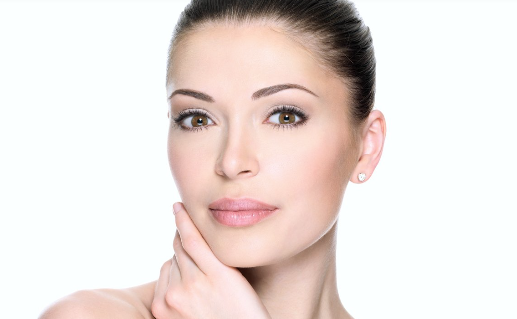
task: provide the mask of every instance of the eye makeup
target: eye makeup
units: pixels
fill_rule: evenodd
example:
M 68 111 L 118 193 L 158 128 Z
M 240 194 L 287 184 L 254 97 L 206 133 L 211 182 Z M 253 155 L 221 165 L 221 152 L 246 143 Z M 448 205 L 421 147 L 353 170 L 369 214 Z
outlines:
M 304 111 L 297 107 L 292 105 L 280 105 L 275 107 L 267 113 L 266 120 L 262 123 L 271 125 L 277 129 L 291 129 L 296 128 L 307 123 L 309 116 Z M 204 129 L 208 129 L 208 127 L 212 126 L 214 122 L 211 118 L 210 114 L 205 110 L 201 109 L 187 109 L 179 112 L 178 117 L 172 118 L 173 124 L 177 127 L 185 131 L 198 131 Z M 287 114 L 291 114 L 295 116 L 295 121 L 292 123 L 284 123 L 282 124 L 269 121 L 271 117 L 275 116 L 276 113 L 278 117 Z M 190 126 L 185 123 L 185 120 L 192 117 L 206 118 L 206 121 L 201 121 L 201 123 L 209 123 L 209 125 L 194 126 Z
M 303 111 L 299 108 L 295 106 L 291 105 L 280 105 L 271 110 L 268 114 L 267 119 L 271 118 L 275 114 L 279 113 L 279 115 L 286 113 L 294 114 L 300 120 L 294 123 L 285 124 L 281 124 L 269 122 L 264 122 L 273 125 L 274 128 L 278 129 L 282 128 L 283 129 L 289 129 L 296 128 L 307 123 L 309 116 Z
M 178 116 L 172 119 L 174 125 L 185 131 L 195 131 L 193 132 L 199 131 L 203 129 L 207 129 L 210 125 L 206 125 L 193 127 L 194 126 L 190 127 L 187 126 L 183 123 L 187 118 L 192 117 L 205 117 L 208 119 L 207 122 L 210 121 L 212 124 L 213 122 L 208 112 L 202 109 L 187 109 L 180 112 L 179 112 Z

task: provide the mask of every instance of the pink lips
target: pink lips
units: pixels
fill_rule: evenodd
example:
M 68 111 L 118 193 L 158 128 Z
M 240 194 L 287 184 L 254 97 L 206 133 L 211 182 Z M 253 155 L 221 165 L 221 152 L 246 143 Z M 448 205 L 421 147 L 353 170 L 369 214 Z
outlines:
M 274 213 L 278 208 L 252 199 L 240 199 L 234 200 L 226 198 L 222 198 L 210 204 L 209 207 L 210 211 L 215 219 L 220 223 L 227 226 L 236 227 L 240 227 L 249 226 L 257 223 Z

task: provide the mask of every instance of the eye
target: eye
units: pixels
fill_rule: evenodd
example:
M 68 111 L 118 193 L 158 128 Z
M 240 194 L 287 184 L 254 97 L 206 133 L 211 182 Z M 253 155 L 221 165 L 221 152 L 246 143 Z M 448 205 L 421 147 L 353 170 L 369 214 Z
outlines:
M 304 123 L 308 118 L 303 111 L 293 106 L 281 106 L 273 110 L 269 115 L 268 122 L 273 124 L 278 127 L 280 126 L 287 127 L 293 127 Z
M 187 127 L 197 127 L 204 126 L 214 123 L 211 119 L 204 115 L 193 115 L 188 117 L 183 120 L 182 124 Z
M 181 112 L 177 118 L 173 119 L 175 123 L 185 130 L 195 130 L 204 128 L 215 123 L 213 121 L 205 111 L 199 110 L 193 110 L 189 109 Z
M 294 114 L 293 113 L 285 112 L 280 112 L 282 113 L 277 112 L 269 118 L 270 123 L 283 124 L 291 124 L 300 120 L 300 118 Z

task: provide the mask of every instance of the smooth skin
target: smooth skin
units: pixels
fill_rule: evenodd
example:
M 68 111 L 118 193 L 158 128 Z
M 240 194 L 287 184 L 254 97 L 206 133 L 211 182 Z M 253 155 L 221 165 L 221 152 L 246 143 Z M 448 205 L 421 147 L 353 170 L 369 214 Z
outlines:
M 41 318 L 247 318 L 351 318 L 339 299 L 336 280 L 336 225 L 343 195 L 349 181 L 359 184 L 358 175 L 363 173 L 370 178 L 381 157 L 386 131 L 384 116 L 375 109 L 361 125 L 354 124 L 347 111 L 351 103 L 346 82 L 323 66 L 316 54 L 306 49 L 300 41 L 286 35 L 281 26 L 264 23 L 252 23 L 245 25 L 214 24 L 197 30 L 181 40 L 174 51 L 167 92 L 171 122 L 168 147 L 170 167 L 183 202 L 174 205 L 177 230 L 174 240 L 174 257 L 165 263 L 156 282 L 123 290 L 82 291 L 65 298 L 49 308 Z M 251 198 L 279 207 L 277 212 L 255 225 L 244 227 L 230 227 L 220 224 L 209 214 L 208 205 L 221 197 L 236 198 Z M 283 105 L 295 106 L 304 116 L 287 111 L 277 111 Z M 178 120 L 182 112 L 198 112 Z M 282 124 L 286 116 L 294 121 Z

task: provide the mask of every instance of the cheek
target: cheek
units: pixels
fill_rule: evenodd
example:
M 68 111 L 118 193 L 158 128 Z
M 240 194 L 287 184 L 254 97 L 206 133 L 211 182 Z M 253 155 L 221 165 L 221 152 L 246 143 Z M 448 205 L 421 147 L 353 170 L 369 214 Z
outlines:
M 272 160 L 264 164 L 261 173 L 267 174 L 268 186 L 276 191 L 278 202 L 282 204 L 283 213 L 276 222 L 273 241 L 271 241 L 270 251 L 278 251 L 281 256 L 287 257 L 301 252 L 327 233 L 337 219 L 344 192 L 354 166 L 352 159 L 355 155 L 355 151 L 351 146 L 349 135 L 330 134 L 329 132 L 340 132 L 337 127 L 335 130 L 321 130 L 307 134 L 303 137 L 284 141 L 283 153 L 278 150 L 269 156 Z M 282 242 L 282 252 L 275 248 L 278 242 Z
M 293 133 L 292 138 L 285 138 L 277 147 L 272 149 L 262 162 L 261 173 L 266 174 L 268 179 L 271 183 L 270 187 L 275 187 L 281 194 L 290 195 L 283 198 L 297 199 L 296 201 L 311 204 L 327 200 L 334 202 L 341 197 L 353 169 L 353 163 L 351 159 L 355 156 L 355 152 L 351 145 L 349 137 L 346 133 L 339 135 L 334 132 L 340 132 L 339 128 L 325 130 L 311 130 L 297 136 Z
M 214 147 L 212 142 L 205 137 L 201 136 L 196 136 L 196 134 L 203 134 L 203 132 L 197 133 L 181 133 L 176 132 L 169 133 L 168 146 L 168 154 L 170 169 L 179 193 L 186 205 L 191 201 L 191 197 L 195 194 L 203 194 L 199 190 L 206 189 L 209 182 L 206 178 L 209 174 L 214 172 L 214 168 L 210 161 L 207 148 Z

